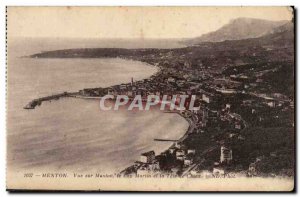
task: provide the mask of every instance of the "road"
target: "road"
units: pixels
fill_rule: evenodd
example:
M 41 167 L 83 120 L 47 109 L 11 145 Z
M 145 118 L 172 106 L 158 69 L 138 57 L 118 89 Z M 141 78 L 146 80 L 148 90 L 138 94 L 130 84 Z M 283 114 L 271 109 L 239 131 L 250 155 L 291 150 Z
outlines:
M 194 164 L 193 164 L 185 170 L 184 171 L 181 176 L 183 177 L 188 176 L 190 172 L 198 166 L 202 164 L 205 160 L 206 159 L 202 158 L 201 161 Z M 214 150 L 220 146 L 216 145 L 214 146 L 207 148 L 209 149 L 204 150 L 200 156 L 203 157 L 208 153 Z

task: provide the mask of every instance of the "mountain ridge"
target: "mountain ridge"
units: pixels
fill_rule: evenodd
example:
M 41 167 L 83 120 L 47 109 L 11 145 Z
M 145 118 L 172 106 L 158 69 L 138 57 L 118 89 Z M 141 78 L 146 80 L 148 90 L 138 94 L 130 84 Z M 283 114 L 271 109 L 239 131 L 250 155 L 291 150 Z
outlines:
M 184 43 L 188 45 L 196 45 L 203 42 L 220 42 L 228 40 L 239 40 L 251 38 L 257 38 L 273 32 L 271 31 L 290 22 L 290 21 L 286 20 L 278 21 L 271 21 L 262 19 L 248 18 L 236 18 L 238 19 L 233 19 L 227 24 L 215 31 L 204 34 L 198 37 L 185 40 Z

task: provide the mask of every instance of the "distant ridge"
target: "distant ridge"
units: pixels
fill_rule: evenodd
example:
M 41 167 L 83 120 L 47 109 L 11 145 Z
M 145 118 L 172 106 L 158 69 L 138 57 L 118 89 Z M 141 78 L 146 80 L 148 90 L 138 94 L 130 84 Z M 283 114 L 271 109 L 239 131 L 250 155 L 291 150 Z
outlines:
M 213 32 L 208 33 L 196 38 L 189 39 L 185 41 L 185 44 L 189 45 L 193 45 L 198 44 L 202 42 L 219 42 L 227 40 L 237 40 L 260 37 L 266 34 L 270 33 L 276 28 L 284 25 L 291 22 L 287 21 L 272 21 L 260 19 L 248 18 L 238 18 L 230 21 L 230 22 L 219 29 Z
M 280 33 L 288 31 L 292 31 L 294 30 L 294 26 L 293 22 L 289 21 L 288 22 L 284 24 L 274 28 L 266 34 L 271 34 Z

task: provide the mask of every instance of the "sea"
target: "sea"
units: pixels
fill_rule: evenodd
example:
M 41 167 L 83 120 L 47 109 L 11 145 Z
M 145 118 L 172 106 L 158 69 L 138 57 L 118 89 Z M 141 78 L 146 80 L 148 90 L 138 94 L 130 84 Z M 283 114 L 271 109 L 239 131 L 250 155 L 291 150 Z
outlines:
M 77 91 L 84 88 L 107 87 L 113 85 L 130 82 L 131 78 L 138 80 L 147 78 L 157 72 L 157 68 L 148 64 L 140 62 L 115 58 L 105 59 L 87 59 L 73 58 L 67 59 L 28 58 L 28 55 L 44 51 L 75 48 L 105 48 L 109 47 L 128 48 L 167 48 L 182 47 L 179 43 L 172 40 L 155 40 L 93 39 L 15 38 L 8 38 L 7 55 L 7 165 L 8 171 L 29 172 L 33 171 L 48 172 L 81 172 L 118 173 L 138 160 L 141 153 L 153 150 L 158 154 L 170 146 L 172 142 L 160 142 L 154 141 L 155 138 L 172 139 L 178 139 L 186 132 L 188 125 L 185 119 L 174 113 L 164 113 L 160 110 L 142 111 L 130 111 L 123 109 L 116 111 L 101 111 L 99 107 L 99 100 L 72 98 L 62 98 L 58 100 L 48 101 L 32 110 L 22 109 L 32 99 L 68 91 Z

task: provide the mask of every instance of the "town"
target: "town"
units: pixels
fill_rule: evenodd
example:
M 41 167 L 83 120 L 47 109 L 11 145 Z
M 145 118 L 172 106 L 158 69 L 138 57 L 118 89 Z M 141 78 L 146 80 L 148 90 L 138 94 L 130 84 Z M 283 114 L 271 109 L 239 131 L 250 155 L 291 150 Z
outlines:
M 124 176 L 132 175 L 143 176 L 161 174 L 184 177 L 224 177 L 243 176 L 247 177 L 294 176 L 294 134 L 295 130 L 294 119 L 294 48 L 293 29 L 285 29 L 279 32 L 252 39 L 226 41 L 215 43 L 204 43 L 183 48 L 169 49 L 127 49 L 107 48 L 75 49 L 52 51 L 35 54 L 30 57 L 37 58 L 79 58 L 121 58 L 145 62 L 158 68 L 158 72 L 147 79 L 136 81 L 132 79 L 128 83 L 102 88 L 89 88 L 81 90 L 76 94 L 71 96 L 86 98 L 102 97 L 106 95 L 125 95 L 132 98 L 139 94 L 143 99 L 149 95 L 156 95 L 162 99 L 162 95 L 178 95 L 196 95 L 195 105 L 200 106 L 199 110 L 176 110 L 171 113 L 177 113 L 188 121 L 189 127 L 184 136 L 179 139 L 155 139 L 174 142 L 168 149 L 161 153 L 156 153 L 152 150 L 141 154 L 135 163 L 123 170 L 120 174 Z

